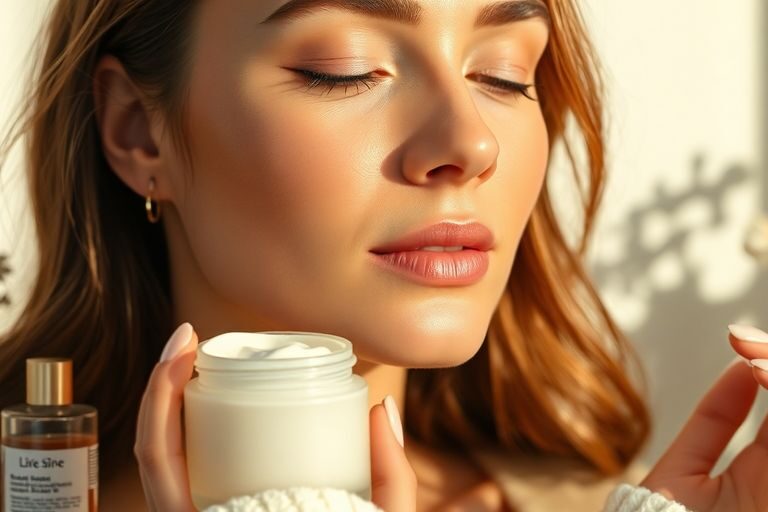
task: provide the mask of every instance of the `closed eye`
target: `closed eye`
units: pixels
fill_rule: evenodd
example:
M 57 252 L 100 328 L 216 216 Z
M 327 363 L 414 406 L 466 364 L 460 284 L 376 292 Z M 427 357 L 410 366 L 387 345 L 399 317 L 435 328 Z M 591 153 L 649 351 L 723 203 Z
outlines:
M 344 87 L 345 95 L 351 87 L 355 87 L 355 94 L 359 94 L 362 87 L 369 90 L 384 78 L 374 72 L 358 75 L 337 75 L 309 70 L 292 69 L 304 78 L 307 90 L 311 90 L 322 86 L 325 90 L 324 94 L 329 94 L 338 88 Z M 467 77 L 479 83 L 487 85 L 493 92 L 504 95 L 523 96 L 533 101 L 537 101 L 529 92 L 534 85 L 511 81 L 485 74 L 473 73 Z

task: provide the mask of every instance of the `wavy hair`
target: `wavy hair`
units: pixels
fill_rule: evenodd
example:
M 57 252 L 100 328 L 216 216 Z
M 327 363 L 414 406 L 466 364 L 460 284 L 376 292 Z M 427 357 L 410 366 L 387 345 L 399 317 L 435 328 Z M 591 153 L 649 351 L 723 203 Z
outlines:
M 104 156 L 96 123 L 92 71 L 103 54 L 115 55 L 155 109 L 166 117 L 177 149 L 189 155 L 183 132 L 192 22 L 198 2 L 187 0 L 58 0 L 40 38 L 41 57 L 20 117 L 3 143 L 3 155 L 25 135 L 28 175 L 40 261 L 31 296 L 17 321 L 0 341 L 0 405 L 23 400 L 24 358 L 38 355 L 73 357 L 76 370 L 76 400 L 92 404 L 100 410 L 100 444 L 107 474 L 119 458 L 131 456 L 137 409 L 146 382 L 173 327 L 167 250 L 162 229 L 142 219 L 142 200 L 114 175 Z M 551 142 L 563 141 L 570 156 L 573 145 L 565 138 L 566 126 L 575 123 L 589 159 L 581 168 L 571 157 L 584 206 L 584 239 L 577 249 L 568 246 L 554 216 L 550 194 L 544 189 L 528 223 L 507 286 L 479 353 L 457 368 L 409 371 L 406 398 L 406 427 L 412 435 L 434 446 L 467 448 L 488 442 L 506 449 L 576 457 L 605 473 L 613 473 L 627 465 L 649 434 L 648 410 L 630 375 L 637 373 L 636 356 L 602 305 L 580 261 L 600 201 L 605 173 L 600 74 L 574 0 L 547 0 L 552 19 L 550 41 L 537 71 L 537 87 Z

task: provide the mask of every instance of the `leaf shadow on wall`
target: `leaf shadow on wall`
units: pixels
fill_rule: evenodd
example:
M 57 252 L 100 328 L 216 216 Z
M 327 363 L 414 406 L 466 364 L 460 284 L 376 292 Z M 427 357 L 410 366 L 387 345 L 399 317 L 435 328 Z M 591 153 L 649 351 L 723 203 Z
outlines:
M 8 260 L 8 255 L 0 253 L 0 308 L 5 307 L 9 307 L 11 303 L 10 295 L 7 289 L 7 283 L 6 279 L 11 271 Z
M 727 325 L 745 319 L 764 329 L 768 327 L 768 267 L 760 266 L 745 254 L 740 258 L 744 233 L 736 233 L 732 216 L 734 195 L 730 194 L 755 182 L 755 171 L 742 164 L 729 165 L 714 181 L 705 179 L 706 160 L 697 154 L 691 161 L 691 177 L 685 190 L 673 193 L 659 187 L 651 201 L 632 210 L 625 220 L 612 229 L 622 242 L 622 259 L 613 263 L 595 262 L 589 266 L 599 288 L 614 290 L 605 296 L 608 309 L 619 306 L 611 303 L 611 297 L 640 295 L 643 306 L 642 320 L 625 332 L 636 343 L 647 374 L 651 404 L 655 414 L 656 430 L 643 456 L 644 461 L 651 464 L 663 453 L 698 401 L 734 355 L 727 341 Z M 714 272 L 726 280 L 729 274 L 742 276 L 743 286 L 717 300 L 705 297 L 705 280 Z M 755 432 L 767 409 L 764 390 L 754 410 L 733 444 L 741 444 Z M 702 222 L 679 222 L 687 210 L 705 210 Z M 707 244 L 700 243 L 704 237 L 709 244 L 724 237 L 734 241 L 732 246 L 706 251 Z M 664 227 L 654 243 L 648 243 L 649 224 Z M 674 278 L 665 284 L 652 274 L 665 267 Z M 727 450 L 719 467 L 735 455 L 733 446 Z M 728 256 L 728 261 L 722 261 L 722 248 Z M 738 268 L 731 267 L 734 261 L 742 261 Z

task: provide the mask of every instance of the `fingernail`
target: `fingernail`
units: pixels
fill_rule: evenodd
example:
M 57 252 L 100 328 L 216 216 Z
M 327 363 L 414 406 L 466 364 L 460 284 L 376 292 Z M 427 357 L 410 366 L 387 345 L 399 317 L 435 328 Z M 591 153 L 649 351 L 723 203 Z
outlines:
M 404 448 L 404 435 L 399 411 L 395 402 L 391 395 L 387 395 L 383 401 L 384 406 L 386 411 L 390 426 L 399 444 Z
M 163 350 L 159 361 L 162 362 L 172 359 L 178 355 L 191 339 L 193 331 L 193 327 L 188 323 L 184 323 L 178 327 L 167 342 Z
M 768 333 L 765 332 L 755 327 L 735 324 L 728 325 L 728 328 L 730 333 L 735 337 L 744 341 L 760 343 L 768 343 Z
M 755 359 L 751 360 L 752 365 L 764 371 L 768 372 L 768 359 Z
M 753 365 L 752 361 L 745 357 L 741 356 L 738 357 L 745 362 L 749 367 L 752 367 Z

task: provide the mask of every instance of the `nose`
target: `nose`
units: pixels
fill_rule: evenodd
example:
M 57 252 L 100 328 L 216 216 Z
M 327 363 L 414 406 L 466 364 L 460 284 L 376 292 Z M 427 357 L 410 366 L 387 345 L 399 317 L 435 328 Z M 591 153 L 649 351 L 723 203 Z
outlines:
M 416 129 L 404 144 L 401 164 L 403 177 L 412 184 L 423 185 L 442 183 L 463 184 L 475 179 L 483 183 L 494 173 L 499 152 L 499 143 L 481 116 L 468 88 L 463 85 L 457 86 L 455 82 L 449 87 L 443 87 L 436 96 L 431 90 L 433 100 L 424 103 L 422 98 L 420 104 L 426 106 L 426 114 L 416 125 Z

